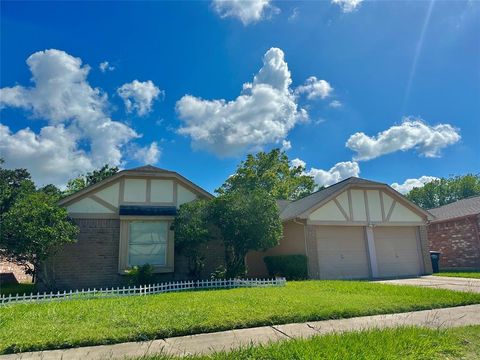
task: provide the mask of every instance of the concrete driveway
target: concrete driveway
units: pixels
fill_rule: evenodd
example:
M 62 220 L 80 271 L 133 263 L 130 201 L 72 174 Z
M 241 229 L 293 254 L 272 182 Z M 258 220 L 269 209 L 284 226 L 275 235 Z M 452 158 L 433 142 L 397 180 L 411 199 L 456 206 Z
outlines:
M 433 276 L 423 276 L 415 278 L 402 279 L 384 280 L 377 281 L 375 282 L 397 285 L 409 285 L 425 287 L 446 289 L 458 291 L 473 292 L 480 293 L 480 279 L 473 279 L 454 277 L 449 277 Z

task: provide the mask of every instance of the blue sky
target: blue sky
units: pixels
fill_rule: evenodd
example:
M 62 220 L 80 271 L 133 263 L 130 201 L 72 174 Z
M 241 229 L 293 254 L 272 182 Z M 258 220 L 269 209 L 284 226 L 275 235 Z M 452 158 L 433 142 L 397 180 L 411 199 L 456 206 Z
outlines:
M 177 171 L 211 192 L 219 186 L 249 152 L 283 146 L 295 165 L 304 165 L 306 172 L 313 175 L 319 185 L 328 185 L 353 175 L 397 185 L 401 192 L 437 177 L 480 172 L 480 1 L 369 1 L 349 0 L 313 2 L 296 2 L 257 0 L 248 2 L 83 2 L 1 2 L 1 107 L 0 150 L 7 167 L 27 167 L 39 184 L 51 182 L 61 186 L 69 178 L 106 163 L 128 168 L 149 162 L 160 167 Z

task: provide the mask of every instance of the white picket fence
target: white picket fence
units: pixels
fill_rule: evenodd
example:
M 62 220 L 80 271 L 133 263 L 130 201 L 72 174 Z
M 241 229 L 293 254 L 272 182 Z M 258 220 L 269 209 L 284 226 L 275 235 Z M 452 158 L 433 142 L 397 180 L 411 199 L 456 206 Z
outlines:
M 260 287 L 278 287 L 285 286 L 286 282 L 286 278 L 277 278 L 273 279 L 222 279 L 174 282 L 140 286 L 92 289 L 73 290 L 53 293 L 54 292 L 35 293 L 19 295 L 20 294 L 4 296 L 0 296 L 0 305 L 23 302 L 35 302 L 65 300 L 92 298 L 99 298 L 146 295 L 190 290 L 205 289 L 226 289 L 237 288 Z

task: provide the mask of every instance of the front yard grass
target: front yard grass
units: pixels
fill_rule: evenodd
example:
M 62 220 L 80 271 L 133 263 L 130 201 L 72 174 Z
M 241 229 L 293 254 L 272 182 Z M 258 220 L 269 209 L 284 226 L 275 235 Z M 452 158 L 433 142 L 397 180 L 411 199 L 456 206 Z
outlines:
M 455 277 L 469 278 L 480 279 L 480 269 L 476 270 L 472 270 L 464 271 L 459 270 L 459 271 L 452 270 L 444 271 L 440 271 L 439 273 L 435 273 L 432 275 L 436 276 Z
M 455 306 L 480 303 L 480 294 L 457 292 L 447 290 L 351 281 L 304 281 L 288 283 L 285 287 L 182 292 L 153 295 L 115 298 L 77 300 L 45 303 L 8 305 L 0 308 L 0 353 L 7 353 L 135 341 L 258 326 L 400 312 Z
M 425 328 L 415 327 L 375 330 L 318 336 L 307 339 L 301 339 L 281 342 L 265 345 L 248 347 L 229 352 L 221 352 L 206 356 L 192 356 L 182 358 L 189 360 L 222 360 L 285 359 L 308 360 L 313 359 L 346 360 L 368 359 L 372 360 L 395 359 L 409 360 L 428 359 L 468 359 L 472 360 L 477 359 L 480 353 L 480 326 L 470 326 L 443 330 L 434 330 Z M 140 359 L 145 360 L 164 360 L 175 359 L 171 357 L 159 355 Z

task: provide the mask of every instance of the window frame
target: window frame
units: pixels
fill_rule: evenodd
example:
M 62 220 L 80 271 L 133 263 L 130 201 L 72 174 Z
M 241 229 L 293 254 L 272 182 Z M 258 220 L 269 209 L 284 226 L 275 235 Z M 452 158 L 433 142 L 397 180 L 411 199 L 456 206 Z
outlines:
M 119 260 L 118 269 L 120 274 L 125 275 L 127 270 L 130 268 L 128 264 L 129 262 L 129 246 L 130 226 L 131 222 L 140 221 L 144 222 L 147 221 L 151 221 L 156 222 L 163 221 L 167 223 L 167 242 L 166 261 L 166 265 L 153 265 L 154 269 L 154 273 L 170 273 L 174 272 L 174 234 L 171 228 L 174 217 L 170 216 L 120 216 L 120 229 L 119 252 Z

